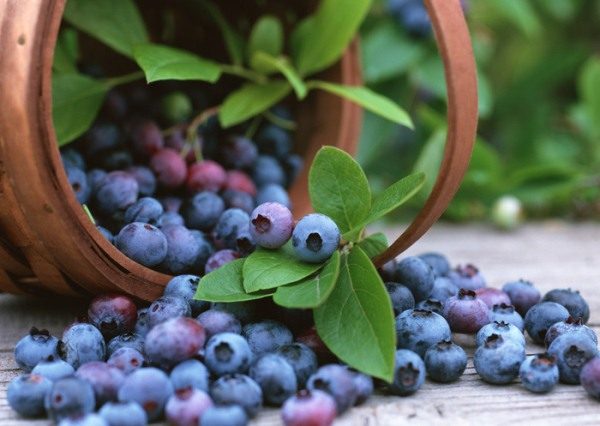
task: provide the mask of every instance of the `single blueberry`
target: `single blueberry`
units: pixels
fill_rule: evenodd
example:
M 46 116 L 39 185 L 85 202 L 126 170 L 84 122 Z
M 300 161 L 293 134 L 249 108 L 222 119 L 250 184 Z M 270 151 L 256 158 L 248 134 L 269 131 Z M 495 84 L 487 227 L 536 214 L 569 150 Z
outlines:
M 292 244 L 296 255 L 300 260 L 311 263 L 320 263 L 330 258 L 334 251 L 338 248 L 341 237 L 339 229 L 333 220 L 326 216 L 318 213 L 314 213 L 303 217 L 296 225 L 293 231 L 292 238 Z
M 58 348 L 58 339 L 50 335 L 47 329 L 40 330 L 33 326 L 27 336 L 23 337 L 17 344 L 14 351 L 15 360 L 21 369 L 27 372 L 31 372 L 34 367 L 40 362 L 49 358 L 55 359 L 59 359 Z
M 423 360 L 413 351 L 405 349 L 398 349 L 395 354 L 395 358 L 393 382 L 389 386 L 389 391 L 393 394 L 401 396 L 407 396 L 416 392 L 422 385 L 425 379 L 425 366 Z
M 521 364 L 519 371 L 519 375 L 522 385 L 528 390 L 535 393 L 545 393 L 550 391 L 558 383 L 559 377 L 559 370 L 554 357 L 546 353 L 526 357 L 528 358 Z
M 418 257 L 408 257 L 401 260 L 397 265 L 396 275 L 397 281 L 410 289 L 414 297 L 416 302 L 426 299 L 430 296 L 433 288 L 435 277 L 433 269 L 424 261 Z
M 253 354 L 246 339 L 238 334 L 225 332 L 216 334 L 209 339 L 206 345 L 204 356 L 205 363 L 212 373 L 218 377 L 228 374 L 241 373 L 246 373 L 253 359 Z
M 528 310 L 524 320 L 526 330 L 529 336 L 538 344 L 543 344 L 547 330 L 554 324 L 558 322 L 567 320 L 569 313 L 566 308 L 554 302 L 540 302 L 532 307 Z
M 221 377 L 211 384 L 210 394 L 215 404 L 220 405 L 237 405 L 241 406 L 249 417 L 254 417 L 261 410 L 263 397 L 261 387 L 248 376 L 241 374 L 235 374 L 231 375 L 226 375 Z
M 474 357 L 474 365 L 477 372 L 482 379 L 487 382 L 493 384 L 507 384 L 511 382 L 518 376 L 521 363 L 525 360 L 525 350 L 524 346 L 509 339 L 505 339 L 500 335 L 492 333 L 476 351 Z
M 44 402 L 52 387 L 52 381 L 46 377 L 32 373 L 16 377 L 8 385 L 6 396 L 10 407 L 20 415 L 24 417 L 39 417 L 45 414 Z
M 162 371 L 156 368 L 149 367 L 138 369 L 126 377 L 125 381 L 118 392 L 118 398 L 120 402 L 134 402 L 139 404 L 145 411 L 149 421 L 154 421 L 160 418 L 162 414 L 167 401 L 173 393 L 173 387 L 167 375 Z
M 436 382 L 447 383 L 458 380 L 465 370 L 467 363 L 467 355 L 463 349 L 449 340 L 444 340 L 433 345 L 426 351 L 424 359 L 426 370 L 429 377 Z
M 209 386 L 209 374 L 208 370 L 202 362 L 193 359 L 182 362 L 174 367 L 170 374 L 170 379 L 174 389 L 176 391 L 182 390 L 188 388 L 193 388 L 208 392 Z

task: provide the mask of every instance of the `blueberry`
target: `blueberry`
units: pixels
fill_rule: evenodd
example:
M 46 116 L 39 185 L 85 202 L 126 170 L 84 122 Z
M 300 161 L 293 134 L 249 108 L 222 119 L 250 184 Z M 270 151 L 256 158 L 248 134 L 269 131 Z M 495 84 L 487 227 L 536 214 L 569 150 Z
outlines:
M 148 312 L 149 308 L 138 309 L 138 316 L 134 330 L 135 334 L 145 337 L 148 331 L 150 330 L 151 326 L 149 322 Z
M 221 195 L 225 204 L 227 208 L 237 208 L 242 210 L 249 214 L 253 211 L 256 205 L 255 201 L 253 196 L 245 192 L 230 189 L 226 189 Z
M 194 359 L 186 360 L 174 367 L 170 374 L 170 379 L 174 389 L 176 391 L 188 388 L 193 388 L 208 392 L 209 382 L 209 374 L 208 370 L 202 362 Z
M 338 359 L 333 354 L 327 347 L 318 334 L 314 325 L 313 325 L 300 332 L 297 336 L 297 342 L 303 344 L 307 346 L 314 352 L 317 357 L 318 361 L 322 364 L 330 362 L 334 362 Z
M 506 384 L 511 382 L 518 376 L 521 363 L 525 360 L 525 351 L 524 346 L 509 339 L 505 339 L 500 335 L 492 333 L 476 351 L 474 357 L 474 365 L 477 372 L 482 379 L 487 382 L 493 384 Z
M 190 228 L 206 231 L 212 229 L 219 219 L 225 208 L 224 200 L 216 194 L 212 192 L 205 191 L 196 194 L 187 201 L 182 207 L 183 215 L 186 225 Z
M 494 305 L 490 313 L 490 321 L 503 321 L 514 325 L 523 332 L 524 330 L 524 321 L 520 314 L 515 310 L 514 306 L 505 304 L 501 304 L 497 305 Z
M 294 370 L 284 357 L 273 353 L 262 355 L 254 361 L 249 371 L 249 376 L 258 383 L 262 390 L 264 402 L 270 405 L 278 406 L 282 405 L 284 401 L 295 393 L 297 389 L 297 380 Z
M 157 219 L 156 224 L 157 228 L 162 228 L 169 225 L 185 225 L 184 219 L 179 213 L 175 212 L 165 212 Z
M 569 313 L 566 308 L 554 302 L 540 302 L 532 307 L 528 310 L 524 320 L 526 330 L 529 336 L 538 344 L 543 344 L 547 330 L 554 324 L 561 321 L 565 321 L 569 317 Z
M 172 131 L 165 138 L 165 146 L 169 148 L 173 149 L 181 153 L 186 149 L 187 140 L 186 129 L 186 125 L 180 125 L 171 127 Z M 196 161 L 194 150 L 190 149 L 184 158 L 187 163 L 192 163 Z M 202 146 L 203 139 L 199 138 L 194 141 Z
M 255 185 L 251 178 L 245 173 L 241 171 L 237 170 L 229 170 L 226 174 L 225 192 L 229 191 L 238 192 L 242 192 L 249 195 L 249 196 L 254 197 L 257 195 L 257 190 Z
M 268 184 L 261 187 L 258 191 L 256 197 L 256 204 L 258 205 L 263 204 L 269 202 L 275 202 L 283 205 L 287 207 L 287 208 L 291 208 L 291 201 L 289 195 L 282 185 L 276 184 Z
M 84 144 L 85 154 L 88 159 L 93 161 L 95 159 L 118 147 L 120 143 L 121 135 L 119 129 L 116 125 L 108 123 L 102 123 L 100 124 L 96 124 L 89 129 L 84 136 Z
M 163 212 L 162 204 L 154 198 L 149 197 L 145 197 L 137 200 L 136 202 L 129 206 L 125 212 L 124 219 L 125 223 L 131 223 L 135 222 L 146 223 L 156 225 Z
M 191 193 L 195 193 L 204 191 L 217 192 L 221 190 L 225 186 L 227 178 L 227 174 L 222 166 L 215 162 L 210 160 L 204 160 L 204 161 L 191 165 L 189 169 L 186 184 L 187 190 Z
M 53 382 L 66 377 L 70 376 L 74 374 L 75 370 L 70 364 L 61 359 L 55 358 L 51 355 L 48 359 L 40 361 L 33 369 L 31 372 L 34 375 L 39 375 L 48 379 Z
M 227 332 L 232 333 L 241 334 L 242 329 L 240 321 L 231 313 L 213 308 L 201 313 L 197 318 L 197 321 L 204 327 L 208 339 L 214 335 Z
M 217 241 L 223 244 L 224 247 L 230 249 L 237 249 L 237 239 L 242 232 L 249 229 L 250 218 L 248 214 L 240 209 L 234 208 L 225 210 L 219 218 L 214 229 L 214 236 Z
M 432 31 L 431 21 L 426 10 L 421 2 L 417 2 L 415 6 L 405 9 L 402 19 L 402 23 L 410 35 L 417 37 L 426 37 L 430 35 Z
M 554 289 L 545 294 L 542 300 L 544 302 L 548 301 L 557 303 L 565 307 L 573 318 L 582 318 L 584 325 L 589 319 L 590 311 L 587 303 L 578 291 L 574 291 L 570 289 Z
M 107 174 L 107 172 L 101 169 L 93 169 L 86 173 L 87 182 L 90 191 L 90 195 L 95 194 L 99 187 L 100 183 L 105 177 Z
M 304 426 L 308 425 L 323 426 L 328 426 L 332 424 L 337 414 L 337 410 L 335 401 L 328 393 L 318 390 L 302 390 L 296 395 L 288 399 L 284 404 L 281 411 L 282 420 L 285 426 Z
M 199 425 L 206 426 L 246 426 L 248 421 L 247 416 L 243 408 L 238 405 L 229 405 L 227 406 L 214 406 L 205 410 L 200 418 Z
M 450 278 L 456 287 L 471 290 L 473 291 L 486 286 L 486 282 L 484 278 L 476 267 L 470 264 L 463 266 L 459 266 L 448 273 L 448 278 Z
M 256 159 L 253 170 L 252 176 L 257 186 L 261 187 L 268 184 L 277 184 L 283 186 L 286 184 L 286 174 L 276 158 L 266 155 L 259 155 Z
M 416 392 L 422 385 L 425 379 L 425 366 L 423 360 L 413 351 L 405 349 L 400 349 L 395 352 L 395 361 L 393 382 L 389 385 L 389 389 L 392 394 L 403 396 L 407 396 Z
M 386 282 L 385 285 L 387 291 L 390 297 L 393 309 L 395 314 L 397 315 L 409 309 L 413 309 L 415 306 L 415 300 L 413 295 L 409 288 L 401 284 L 392 282 Z
M 138 350 L 128 347 L 122 347 L 116 350 L 108 359 L 107 364 L 108 364 L 117 368 L 127 375 L 140 368 L 144 365 L 145 359 L 142 353 Z
M 183 199 L 181 197 L 175 196 L 165 196 L 160 198 L 160 201 L 163 206 L 165 212 L 179 212 L 183 203 Z
M 106 153 L 102 155 L 99 159 L 98 165 L 108 171 L 118 171 L 127 169 L 133 165 L 133 159 L 132 155 L 128 150 L 120 149 L 116 149 Z
M 44 402 L 52 387 L 52 383 L 50 379 L 36 374 L 27 374 L 14 378 L 9 384 L 7 390 L 7 399 L 10 407 L 20 415 L 24 417 L 39 417 L 45 414 Z
M 145 197 L 151 197 L 155 193 L 157 184 L 155 175 L 149 168 L 142 166 L 130 166 L 126 171 L 132 175 L 138 184 L 139 195 Z
M 505 284 L 502 289 L 504 292 L 508 294 L 512 304 L 521 316 L 525 316 L 527 312 L 531 307 L 539 302 L 541 298 L 540 292 L 535 288 L 531 282 L 523 280 L 517 280 L 519 281 L 510 282 Z
M 250 232 L 258 245 L 265 248 L 274 249 L 281 247 L 290 239 L 294 225 L 294 220 L 292 214 L 288 208 L 281 204 L 277 203 L 264 203 L 255 208 L 250 217 Z
M 71 148 L 68 148 L 61 151 L 61 159 L 63 164 L 65 168 L 68 167 L 72 167 L 77 168 L 81 170 L 86 170 L 86 164 L 84 159 L 82 155 L 76 150 Z
M 226 332 L 217 334 L 210 338 L 206 345 L 204 357 L 206 365 L 215 376 L 222 376 L 226 374 L 241 373 L 245 373 L 248 369 L 253 359 L 253 354 L 246 339 L 239 334 Z
M 247 169 L 252 167 L 256 161 L 258 156 L 258 150 L 255 144 L 250 140 L 241 136 L 232 136 L 223 141 L 219 146 L 219 157 L 223 165 L 228 168 L 239 169 Z
M 271 352 L 284 345 L 292 343 L 293 336 L 289 329 L 284 325 L 278 322 L 271 320 L 264 320 L 264 321 L 248 324 L 243 327 L 243 334 L 246 338 L 253 353 L 258 356 L 267 352 Z
M 62 339 L 61 352 L 65 361 L 72 365 L 75 369 L 79 368 L 82 364 L 93 361 L 103 361 L 106 354 L 106 345 L 102 335 L 98 329 L 91 324 L 81 323 L 73 325 L 64 332 Z
M 358 391 L 354 382 L 354 373 L 344 366 L 337 364 L 329 364 L 321 367 L 310 377 L 307 383 L 307 389 L 311 391 L 321 390 L 331 395 L 335 401 L 338 414 L 341 414 L 354 405 L 358 397 Z
M 475 334 L 482 327 L 490 322 L 490 314 L 489 309 L 483 301 L 477 298 L 476 293 L 470 290 L 460 289 L 458 294 L 446 300 L 444 307 L 444 316 L 448 322 L 452 331 L 460 333 Z
M 443 306 L 444 306 L 442 302 L 436 299 L 430 297 L 430 298 L 420 301 L 415 307 L 416 309 L 427 310 L 431 311 L 435 313 L 443 316 Z
M 357 394 L 355 405 L 359 405 L 367 401 L 369 397 L 373 394 L 374 386 L 373 379 L 369 376 L 352 369 L 349 370 L 353 373 L 353 379 Z
M 140 405 L 134 402 L 114 403 L 108 402 L 99 410 L 99 415 L 107 422 L 109 426 L 146 426 L 148 421 L 146 413 Z
M 93 299 L 88 309 L 88 318 L 91 324 L 100 330 L 104 337 L 109 339 L 120 334 L 133 331 L 137 317 L 137 308 L 133 301 L 128 297 L 123 295 L 103 295 Z
M 220 250 L 211 255 L 208 259 L 205 266 L 205 273 L 209 273 L 230 262 L 239 258 L 240 256 L 236 251 L 228 249 L 223 249 L 225 250 Z
M 432 345 L 426 352 L 424 358 L 425 365 L 428 376 L 433 380 L 437 382 L 446 383 L 452 382 L 458 380 L 465 370 L 467 363 L 467 355 L 463 349 L 449 340 L 444 340 Z
M 257 135 L 256 139 L 259 151 L 263 154 L 274 156 L 282 160 L 288 157 L 291 151 L 293 143 L 289 132 L 273 124 L 268 124 L 263 126 Z
M 88 183 L 86 173 L 82 170 L 76 167 L 72 166 L 66 166 L 65 170 L 67 177 L 69 183 L 75 194 L 75 196 L 80 204 L 84 204 L 88 202 L 91 192 L 91 188 Z
M 559 373 L 555 358 L 546 353 L 526 357 L 528 358 L 521 364 L 519 371 L 519 375 L 522 385 L 528 390 L 535 393 L 545 393 L 550 391 L 558 383 Z
M 124 333 L 113 338 L 108 342 L 107 347 L 107 354 L 110 358 L 114 352 L 124 347 L 128 347 L 136 350 L 143 353 L 144 347 L 144 337 L 138 334 L 132 333 Z
M 315 213 L 303 217 L 296 225 L 292 235 L 292 243 L 296 256 L 301 260 L 306 262 L 315 263 L 323 262 L 329 258 L 338 247 L 341 238 L 339 229 L 333 220 L 324 215 Z
M 98 415 L 93 413 L 80 416 L 75 416 L 66 418 L 62 420 L 58 423 L 58 426 L 109 426 L 105 419 Z
M 600 357 L 594 357 L 585 364 L 581 371 L 580 376 L 580 381 L 583 387 L 590 396 L 597 399 L 600 399 Z
M 120 171 L 111 171 L 98 183 L 98 187 L 95 193 L 96 205 L 99 211 L 106 215 L 113 215 L 119 212 L 123 212 L 132 204 L 137 200 L 139 187 L 134 177 L 128 173 Z
M 147 335 L 145 342 L 145 349 L 146 359 L 151 363 L 167 368 L 172 367 L 180 362 L 193 357 L 203 348 L 206 337 L 203 327 L 198 322 L 193 319 L 185 317 L 179 317 L 167 320 L 153 327 Z
M 494 334 L 501 335 L 505 340 L 509 340 L 515 343 L 521 344 L 524 348 L 526 344 L 524 335 L 516 326 L 502 321 L 500 322 L 494 321 L 482 327 L 478 332 L 476 336 L 476 342 L 477 346 L 482 346 L 490 335 Z
M 570 316 L 567 320 L 555 323 L 547 331 L 544 340 L 546 347 L 549 347 L 552 342 L 560 335 L 570 333 L 582 333 L 589 337 L 594 343 L 598 342 L 596 334 L 592 329 L 584 325 L 581 318 L 575 319 Z
M 167 255 L 168 246 L 166 237 L 159 229 L 152 225 L 145 223 L 134 222 L 123 227 L 115 239 L 115 244 L 118 249 L 131 259 L 145 266 L 150 267 L 157 266 L 164 260 Z
M 93 412 L 96 405 L 94 391 L 91 384 L 86 381 L 73 377 L 67 377 L 54 382 L 49 393 L 46 394 L 45 403 L 45 408 L 49 417 L 56 422 L 58 422 L 69 417 L 78 416 L 82 416 Z
M 137 402 L 145 411 L 149 421 L 155 421 L 162 415 L 164 407 L 167 401 L 173 393 L 173 387 L 167 375 L 162 371 L 156 368 L 149 367 L 139 369 L 127 376 L 124 383 L 118 392 L 118 398 L 120 402 Z
M 201 246 L 199 241 L 190 230 L 183 226 L 179 225 L 170 225 L 160 228 L 167 240 L 167 254 L 162 264 L 165 269 L 174 274 L 182 274 L 193 270 L 200 266 L 195 264 L 201 256 L 201 251 L 206 248 Z
M 430 295 L 431 298 L 436 299 L 443 302 L 449 298 L 457 295 L 459 289 L 454 284 L 450 278 L 444 277 L 435 277 L 433 288 Z
M 286 174 L 287 180 L 287 185 L 290 186 L 294 183 L 297 178 L 302 170 L 304 165 L 303 157 L 297 154 L 291 154 L 282 159 L 282 164 Z
M 510 305 L 511 301 L 508 295 L 504 291 L 489 287 L 483 287 L 474 291 L 479 299 L 483 300 L 490 309 L 495 305 L 505 304 L 506 305 Z
M 213 407 L 213 402 L 206 392 L 193 388 L 177 390 L 169 399 L 165 407 L 165 412 L 166 418 L 169 424 L 180 426 L 199 426 L 199 420 L 206 409 Z
M 150 157 L 164 147 L 164 142 L 161 130 L 155 122 L 148 120 L 134 122 L 129 130 L 132 147 L 137 153 L 146 157 Z
M 433 270 L 436 277 L 445 277 L 449 273 L 451 268 L 448 259 L 443 254 L 435 252 L 430 252 L 428 253 L 424 253 L 418 256 L 422 260 L 430 266 Z
M 158 324 L 170 319 L 183 316 L 187 317 L 191 315 L 191 309 L 189 303 L 180 298 L 171 296 L 163 296 L 153 302 L 148 309 L 148 323 L 151 328 Z
M 97 230 L 112 244 L 114 243 L 114 235 L 107 229 L 99 225 L 96 225 Z
M 208 260 L 214 253 L 214 248 L 210 240 L 205 234 L 198 230 L 193 229 L 189 231 L 194 239 L 194 243 L 197 248 L 197 256 L 194 262 L 194 267 L 192 268 L 192 272 L 199 273 L 203 273 L 205 270 L 205 266 Z M 200 303 L 200 300 L 195 302 Z
M 309 377 L 317 371 L 318 367 L 318 361 L 316 355 L 313 350 L 303 343 L 294 342 L 279 347 L 273 352 L 283 357 L 293 368 L 296 376 L 298 387 L 299 389 L 303 389 Z
M 262 406 L 262 392 L 260 386 L 248 376 L 241 374 L 234 374 L 220 377 L 219 379 L 212 383 L 210 390 L 210 394 L 215 404 L 220 405 L 228 405 L 232 404 L 241 406 L 249 417 L 254 417 L 260 410 Z
M 167 296 L 178 297 L 189 303 L 191 308 L 191 315 L 196 316 L 208 309 L 210 305 L 208 302 L 194 299 L 200 279 L 200 277 L 193 275 L 180 275 L 174 277 L 168 282 L 162 295 Z
M 93 361 L 84 364 L 77 369 L 76 376 L 80 379 L 90 383 L 94 391 L 97 406 L 102 406 L 105 402 L 117 400 L 117 394 L 118 390 L 122 385 L 125 379 L 125 374 L 118 368 L 103 362 Z
M 17 344 L 14 352 L 15 360 L 21 369 L 27 372 L 31 372 L 34 367 L 40 362 L 49 358 L 58 359 L 58 339 L 50 335 L 47 329 L 39 330 L 33 326 L 27 336 L 23 337 Z
M 187 165 L 185 161 L 177 151 L 169 148 L 163 148 L 152 155 L 149 165 L 152 170 L 155 174 L 158 185 L 163 188 L 172 190 L 178 188 L 186 181 L 187 173 Z
M 408 349 L 415 352 L 423 357 L 427 349 L 432 345 L 442 340 L 450 339 L 451 335 L 450 327 L 444 318 L 440 315 L 428 310 L 414 309 L 410 309 L 401 313 L 396 319 L 396 328 L 397 344 L 399 348 Z
M 547 351 L 551 355 L 555 357 L 558 365 L 560 382 L 570 384 L 579 384 L 581 371 L 586 362 L 598 355 L 598 351 L 597 344 L 591 340 L 588 336 L 583 333 L 567 333 L 559 336 L 551 343 Z M 543 302 L 547 304 L 553 302 Z
M 161 115 L 168 124 L 171 125 L 183 122 L 189 119 L 193 111 L 192 103 L 189 97 L 184 93 L 180 91 L 175 91 L 163 96 L 160 102 Z
M 408 257 L 401 260 L 397 265 L 396 276 L 397 281 L 410 289 L 414 297 L 416 302 L 426 299 L 430 296 L 433 288 L 435 277 L 433 269 L 424 261 L 418 257 Z
M 246 301 L 248 302 L 213 303 L 212 309 L 227 312 L 235 316 L 239 320 L 242 325 L 253 321 L 259 317 L 261 308 L 261 304 L 260 301 Z

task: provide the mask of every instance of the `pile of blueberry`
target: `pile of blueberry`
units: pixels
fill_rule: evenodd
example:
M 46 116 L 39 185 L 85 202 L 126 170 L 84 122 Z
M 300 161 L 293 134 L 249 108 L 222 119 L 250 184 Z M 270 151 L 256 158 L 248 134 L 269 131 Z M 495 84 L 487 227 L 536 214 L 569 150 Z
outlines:
M 136 86 L 132 89 L 110 92 L 98 120 L 88 132 L 61 152 L 66 174 L 79 202 L 88 206 L 99 229 L 119 250 L 140 264 L 168 274 L 201 274 L 226 260 L 249 254 L 255 247 L 255 242 L 248 229 L 249 215 L 257 205 L 273 201 L 290 208 L 290 201 L 287 191 L 302 167 L 302 157 L 292 152 L 293 144 L 291 132 L 282 127 L 293 124 L 291 111 L 282 105 L 272 108 L 269 114 L 272 120 L 244 124 L 226 131 L 219 127 L 216 117 L 207 118 L 196 127 L 190 113 L 202 107 L 182 90 Z
M 189 275 L 176 276 L 168 283 L 162 296 L 147 307 L 138 306 L 129 298 L 118 294 L 95 297 L 83 318 L 67 327 L 61 340 L 35 328 L 16 345 L 15 359 L 25 373 L 12 381 L 7 390 L 11 407 L 24 417 L 48 416 L 61 425 L 137 426 L 163 418 L 177 426 L 245 425 L 264 405 L 280 407 L 284 425 L 330 425 L 338 415 L 367 400 L 376 388 L 385 393 L 406 396 L 418 391 L 427 376 L 433 381 L 443 383 L 457 381 L 467 366 L 466 350 L 452 341 L 452 333 L 475 335 L 474 367 L 482 380 L 494 384 L 509 384 L 518 378 L 527 390 L 538 393 L 548 392 L 559 382 L 582 385 L 591 396 L 600 399 L 600 359 L 595 332 L 584 324 L 589 319 L 589 307 L 577 290 L 555 289 L 543 296 L 531 283 L 521 280 L 505 284 L 502 290 L 488 287 L 482 274 L 472 265 L 451 269 L 444 255 L 430 253 L 389 263 L 380 271 L 395 310 L 397 342 L 393 383 L 383 383 L 342 364 L 323 344 L 316 332 L 310 311 L 281 308 L 268 299 L 233 303 L 210 303 L 194 299 L 200 277 Z M 534 343 L 545 346 L 545 352 L 526 357 L 524 330 Z M 266 216 L 279 225 L 278 211 L 270 211 Z M 277 245 L 290 237 L 286 226 L 285 233 Z M 253 214 L 259 228 L 264 220 Z

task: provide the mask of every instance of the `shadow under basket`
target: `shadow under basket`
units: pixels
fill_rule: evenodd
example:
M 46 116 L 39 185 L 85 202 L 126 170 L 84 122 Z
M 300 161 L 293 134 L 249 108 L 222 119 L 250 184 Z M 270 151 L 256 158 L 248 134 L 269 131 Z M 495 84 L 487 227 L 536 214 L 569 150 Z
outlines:
M 86 296 L 101 293 L 124 293 L 148 301 L 159 297 L 170 277 L 136 263 L 117 250 L 98 232 L 74 197 L 63 168 L 52 122 L 51 71 L 54 49 L 66 0 L 6 0 L 0 4 L 0 52 L 0 90 L 3 100 L 0 110 L 0 291 L 43 295 Z M 459 0 L 426 0 L 441 55 L 444 61 L 448 100 L 448 134 L 444 156 L 435 186 L 420 213 L 387 251 L 374 260 L 378 266 L 390 261 L 420 238 L 442 214 L 456 192 L 467 168 L 475 139 L 477 120 L 476 71 L 470 39 Z M 290 191 L 296 217 L 310 212 L 307 186 L 308 167 L 321 145 L 332 145 L 355 155 L 360 131 L 361 110 L 352 103 L 324 93 L 316 93 L 298 106 L 299 138 L 302 142 L 306 167 Z M 323 78 L 347 85 L 361 84 L 358 44 L 354 42 L 335 66 L 325 72 Z

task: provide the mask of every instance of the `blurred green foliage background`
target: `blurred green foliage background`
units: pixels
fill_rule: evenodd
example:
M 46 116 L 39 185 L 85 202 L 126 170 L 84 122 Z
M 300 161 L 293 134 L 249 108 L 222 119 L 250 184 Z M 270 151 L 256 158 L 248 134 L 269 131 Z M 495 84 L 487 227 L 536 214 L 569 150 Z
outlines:
M 499 197 L 510 193 L 520 200 L 529 218 L 556 216 L 570 218 L 600 219 L 600 0 L 469 0 L 466 9 L 479 71 L 480 117 L 479 136 L 468 172 L 461 189 L 445 215 L 450 220 L 477 220 L 489 218 L 491 208 Z M 389 0 L 378 0 L 362 30 L 363 77 L 370 88 L 396 99 L 411 112 L 417 128 L 415 133 L 370 114 L 366 113 L 358 157 L 376 186 L 383 188 L 400 177 L 414 170 L 424 170 L 428 176 L 428 190 L 432 187 L 444 147 L 445 129 L 445 85 L 442 65 L 432 35 L 419 37 L 409 34 L 405 24 L 390 12 Z M 422 204 L 429 192 L 423 191 L 414 204 L 415 208 Z

